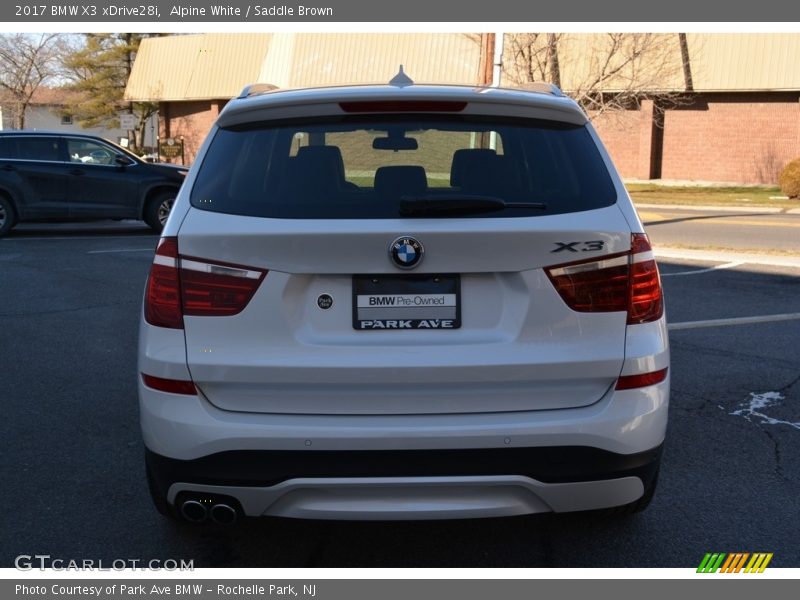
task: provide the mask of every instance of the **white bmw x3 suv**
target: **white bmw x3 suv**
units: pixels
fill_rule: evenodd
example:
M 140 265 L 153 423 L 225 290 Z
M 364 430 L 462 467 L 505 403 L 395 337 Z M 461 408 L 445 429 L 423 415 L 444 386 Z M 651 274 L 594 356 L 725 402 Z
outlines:
M 184 183 L 159 242 L 145 292 L 139 351 L 139 396 L 149 487 L 158 510 L 193 521 L 231 522 L 244 515 L 334 519 L 418 519 L 486 517 L 620 507 L 622 513 L 642 510 L 654 493 L 667 422 L 669 349 L 659 274 L 647 236 L 613 164 L 583 111 L 551 85 L 534 91 L 398 84 L 267 92 L 252 85 L 222 111 Z

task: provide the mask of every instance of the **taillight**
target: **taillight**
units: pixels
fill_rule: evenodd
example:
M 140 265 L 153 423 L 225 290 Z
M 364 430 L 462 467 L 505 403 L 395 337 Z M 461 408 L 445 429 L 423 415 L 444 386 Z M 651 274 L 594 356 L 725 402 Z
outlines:
M 657 320 L 663 315 L 663 298 L 660 277 L 649 240 L 645 233 L 632 234 L 630 290 L 630 302 L 628 310 L 628 324 L 638 324 Z
M 362 112 L 461 112 L 466 106 L 468 102 L 462 101 L 391 100 L 382 100 L 380 101 L 356 101 L 342 102 L 339 104 L 342 110 L 349 113 Z
M 628 311 L 627 324 L 638 324 L 657 320 L 663 315 L 663 302 L 659 275 L 650 244 L 646 234 L 632 234 L 631 250 L 624 254 L 616 254 L 597 259 L 590 259 L 544 269 L 564 301 L 572 309 L 579 312 L 605 312 Z
M 148 323 L 162 327 L 183 329 L 183 315 L 200 316 L 229 316 L 237 314 L 246 307 L 268 271 L 223 263 L 212 262 L 201 258 L 180 256 L 176 237 L 164 237 L 159 243 L 149 277 L 145 297 L 145 318 Z
M 612 256 L 599 260 L 584 261 L 545 270 L 564 301 L 574 310 L 581 312 L 608 312 L 623 311 L 627 309 L 629 281 L 629 255 Z
M 245 308 L 258 288 L 265 275 L 266 271 L 237 266 L 207 262 L 201 259 L 181 257 L 180 262 L 181 295 L 184 314 L 196 316 L 229 316 L 237 314 Z
M 180 292 L 180 283 L 177 265 L 178 257 L 177 237 L 164 237 L 159 241 L 147 283 L 144 305 L 145 319 L 149 324 L 166 328 L 183 329 Z

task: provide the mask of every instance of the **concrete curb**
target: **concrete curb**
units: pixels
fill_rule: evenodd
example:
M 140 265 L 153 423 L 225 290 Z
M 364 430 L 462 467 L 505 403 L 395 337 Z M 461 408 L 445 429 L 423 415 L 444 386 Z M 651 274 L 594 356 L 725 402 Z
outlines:
M 772 190 L 777 188 L 776 184 L 744 183 L 732 181 L 717 181 L 695 180 L 673 179 L 651 179 L 623 178 L 624 184 L 639 184 L 665 188 L 678 187 L 703 188 L 735 188 L 768 189 Z
M 800 208 L 794 209 L 785 209 L 777 207 L 736 207 L 708 205 L 673 205 L 645 203 L 633 203 L 637 209 L 671 209 L 692 211 L 731 212 L 750 213 L 773 214 L 783 213 L 784 211 L 788 214 L 800 214 Z
M 772 255 L 737 252 L 733 250 L 723 250 L 719 251 L 688 249 L 671 247 L 655 246 L 654 251 L 656 258 L 693 260 L 726 263 L 739 262 L 750 264 L 796 268 L 800 269 L 800 255 L 796 256 Z

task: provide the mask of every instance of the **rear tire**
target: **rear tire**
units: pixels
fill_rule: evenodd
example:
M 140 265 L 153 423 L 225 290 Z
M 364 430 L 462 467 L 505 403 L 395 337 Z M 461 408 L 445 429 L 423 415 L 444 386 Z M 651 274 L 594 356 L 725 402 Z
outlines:
M 0 195 L 0 237 L 6 235 L 14 226 L 16 222 L 16 214 L 13 206 L 9 200 L 4 196 Z
M 173 191 L 159 193 L 149 200 L 145 208 L 144 215 L 144 221 L 157 233 L 161 232 L 172 209 L 177 193 Z

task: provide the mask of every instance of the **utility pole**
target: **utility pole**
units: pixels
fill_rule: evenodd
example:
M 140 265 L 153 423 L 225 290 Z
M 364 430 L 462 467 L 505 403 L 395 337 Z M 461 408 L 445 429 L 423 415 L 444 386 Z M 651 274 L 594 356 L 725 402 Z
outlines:
M 684 78 L 685 89 L 688 93 L 693 91 L 693 82 L 687 37 L 685 33 L 679 33 L 679 40 Z
M 547 44 L 548 50 L 547 54 L 548 64 L 548 71 L 550 78 L 550 83 L 552 83 L 561 89 L 561 78 L 558 51 L 558 35 L 553 33 L 547 33 Z
M 482 33 L 480 40 L 479 84 L 484 86 L 499 87 L 501 80 L 504 33 Z M 495 149 L 497 143 L 496 132 L 487 132 L 485 131 L 480 134 L 480 147 Z

